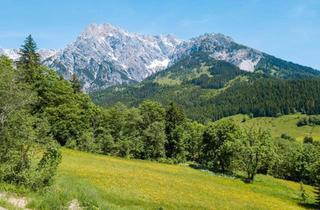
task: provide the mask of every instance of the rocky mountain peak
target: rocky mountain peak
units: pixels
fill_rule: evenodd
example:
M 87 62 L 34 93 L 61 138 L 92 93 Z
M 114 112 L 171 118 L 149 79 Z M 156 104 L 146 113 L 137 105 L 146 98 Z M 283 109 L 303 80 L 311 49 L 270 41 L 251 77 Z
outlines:
M 56 69 L 66 78 L 70 78 L 72 74 L 77 74 L 84 83 L 84 88 L 89 91 L 119 84 L 128 83 L 132 81 L 140 81 L 154 73 L 167 67 L 169 63 L 169 58 L 174 52 L 176 47 L 181 41 L 175 38 L 171 35 L 167 35 L 155 36 L 132 33 L 118 27 L 108 24 L 90 24 L 73 43 L 69 45 L 62 51 L 58 55 L 46 60 L 45 64 Z

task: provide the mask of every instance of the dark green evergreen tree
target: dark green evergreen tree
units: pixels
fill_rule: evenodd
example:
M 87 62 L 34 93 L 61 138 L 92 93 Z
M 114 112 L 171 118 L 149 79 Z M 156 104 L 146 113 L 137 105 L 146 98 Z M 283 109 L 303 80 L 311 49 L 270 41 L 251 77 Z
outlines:
M 72 87 L 74 91 L 74 93 L 78 93 L 81 92 L 82 87 L 81 83 L 78 78 L 74 73 L 71 78 Z
M 24 73 L 22 75 L 25 82 L 31 83 L 33 82 L 36 76 L 38 69 L 40 65 L 40 55 L 36 52 L 37 48 L 37 46 L 31 35 L 29 35 L 25 40 L 23 45 L 21 47 L 19 53 L 20 57 L 17 63 L 18 68 Z

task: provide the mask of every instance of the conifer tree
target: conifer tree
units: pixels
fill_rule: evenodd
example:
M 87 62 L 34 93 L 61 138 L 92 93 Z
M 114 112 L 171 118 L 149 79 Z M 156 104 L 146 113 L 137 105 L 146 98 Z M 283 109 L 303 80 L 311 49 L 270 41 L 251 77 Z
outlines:
M 36 77 L 37 69 L 40 65 L 40 55 L 36 52 L 37 48 L 37 46 L 31 35 L 29 35 L 25 40 L 23 45 L 21 47 L 19 53 L 20 57 L 17 63 L 18 68 L 23 72 L 23 78 L 26 82 L 30 83 L 33 82 L 34 78 Z
M 78 93 L 81 92 L 82 87 L 81 83 L 78 78 L 74 73 L 71 78 L 72 87 L 74 91 L 74 93 Z

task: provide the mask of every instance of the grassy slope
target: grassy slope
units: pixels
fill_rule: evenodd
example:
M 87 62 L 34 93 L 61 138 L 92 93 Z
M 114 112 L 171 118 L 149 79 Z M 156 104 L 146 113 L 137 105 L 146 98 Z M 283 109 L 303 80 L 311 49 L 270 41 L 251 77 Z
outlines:
M 300 118 L 305 117 L 307 115 L 297 114 L 293 114 L 291 115 L 287 115 L 275 118 L 271 117 L 261 117 L 249 119 L 246 115 L 236 115 L 228 118 L 233 119 L 240 124 L 248 127 L 255 126 L 259 126 L 266 129 L 270 130 L 273 137 L 279 137 L 283 134 L 287 134 L 299 140 L 303 140 L 304 136 L 312 136 L 316 140 L 320 140 L 320 126 L 306 126 L 298 127 L 296 124 Z M 245 119 L 245 122 L 241 122 Z
M 299 191 L 299 184 L 292 182 L 277 179 L 267 176 L 259 175 L 254 184 L 245 184 L 241 180 L 229 177 L 218 176 L 205 171 L 201 171 L 185 166 L 171 165 L 139 160 L 129 160 L 63 149 L 63 160 L 60 166 L 56 182 L 50 190 L 45 192 L 30 195 L 34 200 L 30 207 L 41 209 L 60 209 L 67 206 L 70 201 L 75 198 L 79 200 L 83 206 L 91 206 L 92 210 L 94 205 L 100 209 L 160 209 L 161 206 L 164 209 L 302 209 L 302 206 L 298 205 Z M 312 187 L 306 186 L 307 191 L 311 196 L 312 192 Z

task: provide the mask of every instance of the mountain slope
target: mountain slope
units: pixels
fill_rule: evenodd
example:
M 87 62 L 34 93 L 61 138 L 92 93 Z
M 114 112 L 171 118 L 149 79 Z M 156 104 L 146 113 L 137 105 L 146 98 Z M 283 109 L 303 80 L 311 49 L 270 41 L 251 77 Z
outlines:
M 299 112 L 311 114 L 315 114 L 320 113 L 320 78 L 315 77 L 311 79 L 307 74 L 297 79 L 282 79 L 259 72 L 248 72 L 240 70 L 240 68 L 226 61 L 216 60 L 212 58 L 210 53 L 205 53 L 197 52 L 184 57 L 167 69 L 157 73 L 149 77 L 141 83 L 134 85 L 113 87 L 91 94 L 94 101 L 101 105 L 108 106 L 120 102 L 124 103 L 130 106 L 136 106 L 142 101 L 148 99 L 154 100 L 166 105 L 173 101 L 183 107 L 186 113 L 190 118 L 201 121 L 216 120 L 226 116 L 229 116 L 241 113 L 256 116 L 276 116 L 291 113 Z

